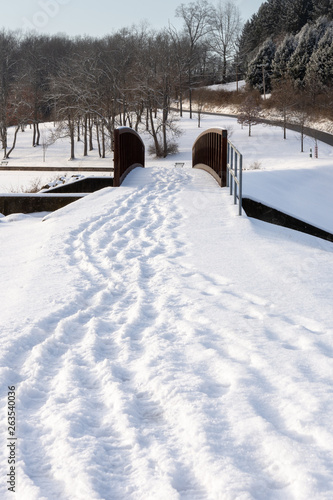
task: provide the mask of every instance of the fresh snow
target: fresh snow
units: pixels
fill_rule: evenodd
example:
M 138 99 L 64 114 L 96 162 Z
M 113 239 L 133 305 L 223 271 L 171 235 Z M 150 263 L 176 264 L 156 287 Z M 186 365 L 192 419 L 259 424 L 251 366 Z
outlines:
M 222 84 L 218 84 L 209 86 L 208 88 L 212 90 L 219 90 L 232 91 L 236 91 L 237 89 L 237 82 L 228 82 L 230 83 Z M 244 80 L 240 80 L 238 83 L 238 90 L 244 89 L 246 85 L 246 81 Z
M 333 296 L 333 243 L 238 215 L 231 196 L 205 172 L 190 168 L 192 142 L 201 131 L 193 120 L 182 119 L 184 130 L 179 155 L 159 161 L 148 158 L 147 168 L 132 171 L 121 188 L 104 188 L 52 214 L 14 214 L 0 219 L 1 311 L 1 417 L 0 421 L 1 499 L 14 498 L 5 485 L 8 466 L 6 407 L 8 386 L 16 385 L 17 429 L 17 498 L 24 500 L 62 499 L 241 500 L 331 499 L 333 495 L 333 401 L 332 394 L 333 348 L 332 300 Z M 254 127 L 252 138 L 233 120 L 206 116 L 202 125 L 234 127 L 231 139 L 245 155 L 244 192 L 332 230 L 331 148 L 319 144 L 320 159 L 299 153 L 299 138 L 294 132 L 283 142 L 281 129 Z M 261 162 L 261 170 L 250 170 L 255 161 Z M 185 161 L 184 169 L 175 167 L 174 162 Z

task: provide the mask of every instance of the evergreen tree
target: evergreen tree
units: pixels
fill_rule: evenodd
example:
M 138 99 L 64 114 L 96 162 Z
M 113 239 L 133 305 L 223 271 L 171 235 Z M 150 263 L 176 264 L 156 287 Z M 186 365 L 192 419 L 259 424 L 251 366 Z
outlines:
M 319 18 L 315 25 L 309 23 L 305 25 L 296 37 L 298 42 L 296 49 L 292 55 L 288 64 L 288 74 L 295 82 L 298 87 L 302 87 L 304 84 L 304 80 L 306 72 L 307 66 L 313 53 L 316 49 L 320 40 L 325 33 L 328 23 L 327 18 Z
M 257 14 L 254 14 L 251 19 L 245 23 L 242 32 L 239 43 L 239 54 L 240 62 L 245 72 L 249 63 L 254 56 L 257 51 L 257 47 L 261 44 L 261 38 L 258 32 L 257 27 Z
M 333 78 L 333 23 L 331 22 L 328 26 L 324 35 L 319 42 L 315 51 L 313 52 L 308 65 L 305 78 L 306 84 L 312 88 L 315 92 L 319 93 L 332 86 Z
M 320 17 L 325 15 L 328 19 L 332 20 L 333 18 L 333 0 L 317 0 L 314 5 L 313 8 L 313 19 L 315 20 Z
M 272 77 L 274 80 L 278 80 L 282 79 L 286 76 L 288 64 L 291 58 L 297 47 L 297 38 L 293 35 L 289 33 L 284 39 L 277 49 L 275 55 L 272 66 Z
M 243 54 L 243 59 L 248 61 L 252 58 L 246 55 L 249 54 L 253 55 L 256 49 L 270 36 L 274 41 L 281 39 L 281 35 L 298 33 L 306 23 L 318 17 L 320 10 L 316 15 L 314 12 L 314 4 L 317 0 L 266 0 L 260 7 L 257 13 L 252 16 L 251 20 L 245 24 L 240 41 L 240 53 Z M 333 2 L 333 0 L 320 0 L 324 3 Z M 325 11 L 327 7 L 322 6 L 322 10 Z
M 269 0 L 261 5 L 258 11 L 258 22 L 261 38 L 260 43 L 270 37 L 274 38 L 284 32 L 286 32 L 287 12 L 287 6 L 291 0 Z
M 249 65 L 247 76 L 248 81 L 252 87 L 259 90 L 263 94 L 271 91 L 272 66 L 276 50 L 275 44 L 271 39 L 267 39 L 264 44 L 260 48 L 258 53 Z
M 286 10 L 287 18 L 287 23 L 286 28 L 287 32 L 295 34 L 301 30 L 303 26 L 309 22 L 313 16 L 313 0 L 289 0 Z

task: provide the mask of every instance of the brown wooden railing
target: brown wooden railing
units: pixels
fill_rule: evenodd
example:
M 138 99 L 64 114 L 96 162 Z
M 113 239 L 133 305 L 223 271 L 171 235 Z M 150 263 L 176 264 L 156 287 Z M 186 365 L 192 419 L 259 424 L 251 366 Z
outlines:
M 145 154 L 145 149 L 144 144 L 138 133 L 134 130 L 128 127 L 120 127 L 114 131 L 114 186 L 116 187 L 120 186 L 127 174 L 133 169 L 139 166 L 144 168 Z
M 228 139 L 226 130 L 211 128 L 199 135 L 192 149 L 192 164 L 193 168 L 200 168 L 209 172 L 217 181 L 222 187 L 227 186 L 227 149 Z

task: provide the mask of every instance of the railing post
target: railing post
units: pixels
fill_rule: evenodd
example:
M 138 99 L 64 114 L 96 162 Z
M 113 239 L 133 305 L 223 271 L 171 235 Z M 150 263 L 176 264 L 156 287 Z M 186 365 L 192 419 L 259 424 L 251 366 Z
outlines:
M 229 141 L 228 142 L 227 159 L 227 165 L 231 164 L 230 163 L 230 149 L 231 149 Z M 226 187 L 229 187 L 230 185 L 230 176 L 229 169 L 227 168 L 226 185 Z
M 239 182 L 239 214 L 241 217 L 242 213 L 242 173 L 243 161 L 243 157 L 241 153 L 240 158 L 240 163 Z
M 239 201 L 239 215 L 242 215 L 242 178 L 243 158 L 242 154 L 228 141 L 228 162 L 227 166 L 228 172 L 228 176 L 230 187 L 230 195 L 234 195 L 234 204 L 237 204 L 237 197 Z
M 238 171 L 238 154 L 239 153 L 235 152 L 235 169 L 234 186 L 234 204 L 237 204 L 237 182 L 236 182 Z
M 229 173 L 230 177 L 230 195 L 234 194 L 233 193 L 233 179 L 232 172 L 233 168 L 234 154 L 234 150 L 235 149 L 231 148 L 231 156 L 230 169 Z
M 221 161 L 222 159 L 221 170 L 221 185 L 222 187 L 227 186 L 227 153 L 228 139 L 228 135 L 227 130 L 222 130 L 221 144 L 222 154 Z

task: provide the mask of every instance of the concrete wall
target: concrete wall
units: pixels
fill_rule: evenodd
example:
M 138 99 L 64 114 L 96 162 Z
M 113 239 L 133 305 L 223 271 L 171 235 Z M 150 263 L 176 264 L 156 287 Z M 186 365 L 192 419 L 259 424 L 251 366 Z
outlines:
M 0 195 L 0 213 L 6 216 L 13 213 L 18 213 L 49 212 L 57 210 L 62 207 L 79 199 L 86 194 L 96 191 L 103 188 L 113 186 L 113 177 L 89 177 L 77 180 L 70 183 L 51 188 L 41 193 L 32 194 L 30 193 L 4 194 Z
M 19 213 L 50 212 L 57 210 L 83 197 L 80 195 L 72 195 L 68 196 L 35 194 L 9 194 L 7 195 L 0 195 L 0 213 L 6 216 L 15 213 Z
M 243 208 L 247 216 L 255 218 L 266 222 L 285 227 L 318 237 L 328 241 L 333 242 L 333 234 L 321 229 L 301 220 L 284 213 L 261 203 L 248 198 L 243 198 L 242 203 Z
M 87 177 L 71 182 L 48 189 L 42 192 L 49 193 L 91 193 L 103 188 L 113 186 L 113 177 L 109 177 L 105 176 L 101 177 L 97 177 Z

